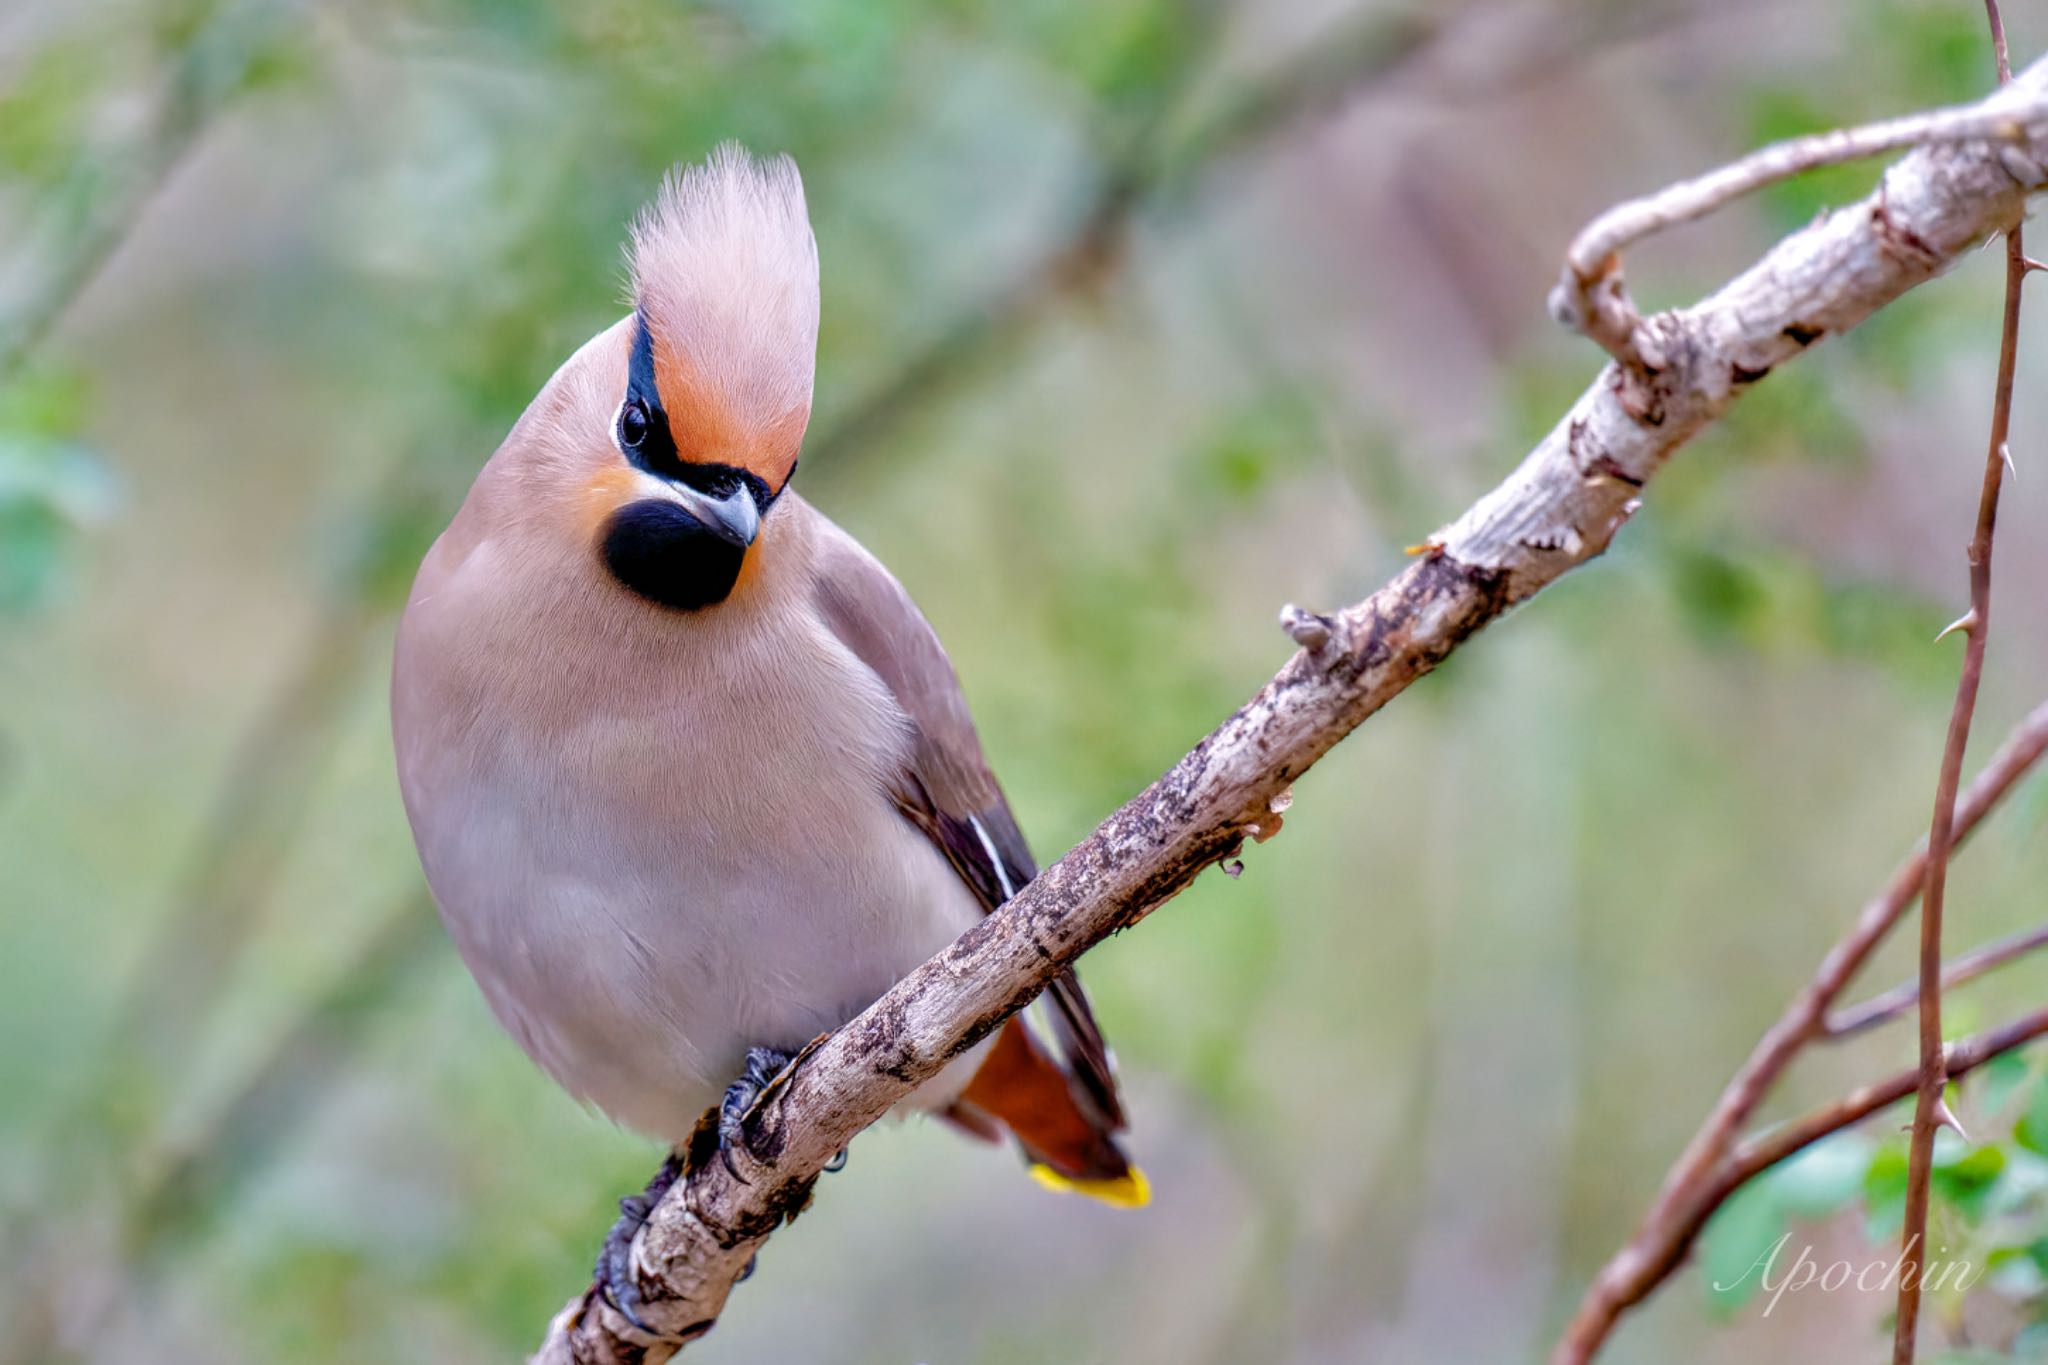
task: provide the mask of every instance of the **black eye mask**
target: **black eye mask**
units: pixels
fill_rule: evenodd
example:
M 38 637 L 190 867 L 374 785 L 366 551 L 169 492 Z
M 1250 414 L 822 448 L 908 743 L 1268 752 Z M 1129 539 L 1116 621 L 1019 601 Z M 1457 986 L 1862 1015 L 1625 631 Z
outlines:
M 765 515 L 780 494 L 754 473 L 728 464 L 682 461 L 656 384 L 650 331 L 636 310 L 627 391 L 615 424 L 615 441 L 630 462 L 649 473 L 722 498 L 742 484 L 749 487 L 760 512 Z

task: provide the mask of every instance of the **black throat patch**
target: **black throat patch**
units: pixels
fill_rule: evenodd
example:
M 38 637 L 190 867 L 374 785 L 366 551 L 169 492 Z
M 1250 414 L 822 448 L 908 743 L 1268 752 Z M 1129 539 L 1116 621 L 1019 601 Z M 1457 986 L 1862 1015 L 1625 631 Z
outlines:
M 657 497 L 633 502 L 613 513 L 606 523 L 600 550 L 609 573 L 623 586 L 657 605 L 689 612 L 721 603 L 730 595 L 743 567 L 746 550 L 712 531 L 677 504 Z
M 681 506 L 660 498 L 647 498 L 622 506 L 607 519 L 600 547 L 607 569 L 623 586 L 652 602 L 674 609 L 694 610 L 724 602 L 736 584 L 747 552 L 706 527 Z M 626 460 L 648 473 L 716 497 L 727 497 L 744 486 L 764 520 L 780 493 L 752 472 L 727 464 L 682 460 L 655 381 L 651 336 L 643 316 L 636 312 L 625 404 L 638 404 L 646 417 L 644 434 L 636 446 L 622 447 Z

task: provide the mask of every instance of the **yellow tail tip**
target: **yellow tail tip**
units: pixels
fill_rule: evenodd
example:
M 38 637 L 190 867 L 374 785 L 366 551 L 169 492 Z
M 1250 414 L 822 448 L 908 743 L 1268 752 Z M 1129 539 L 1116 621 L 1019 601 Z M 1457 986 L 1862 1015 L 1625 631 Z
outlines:
M 1149 1204 L 1151 1193 L 1148 1178 L 1134 1165 L 1122 1176 L 1106 1179 L 1091 1179 L 1067 1177 L 1041 1163 L 1033 1163 L 1029 1168 L 1030 1174 L 1040 1185 L 1055 1191 L 1080 1194 L 1117 1207 L 1140 1208 Z

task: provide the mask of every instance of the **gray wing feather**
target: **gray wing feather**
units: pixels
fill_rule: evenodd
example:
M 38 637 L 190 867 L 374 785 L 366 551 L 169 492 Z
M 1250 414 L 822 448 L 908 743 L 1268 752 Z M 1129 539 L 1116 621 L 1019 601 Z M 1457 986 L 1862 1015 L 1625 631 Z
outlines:
M 939 847 L 988 912 L 996 908 L 1037 874 L 1027 843 L 984 756 L 957 675 L 931 627 L 906 592 L 882 564 L 823 517 L 815 581 L 816 601 L 833 632 L 890 690 L 917 730 L 912 759 L 895 796 L 899 806 Z M 1106 1128 L 1116 1132 L 1126 1126 L 1111 1056 L 1077 977 L 1069 970 L 1045 992 L 1053 1030 L 1077 1096 Z

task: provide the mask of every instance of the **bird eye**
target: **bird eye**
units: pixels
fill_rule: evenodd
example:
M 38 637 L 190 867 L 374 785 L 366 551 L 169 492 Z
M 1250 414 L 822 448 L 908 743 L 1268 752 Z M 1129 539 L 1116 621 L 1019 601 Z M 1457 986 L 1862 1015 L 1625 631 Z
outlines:
M 622 447 L 628 450 L 639 450 L 648 435 L 649 419 L 644 403 L 638 399 L 629 399 L 622 407 L 618 421 L 618 433 Z

